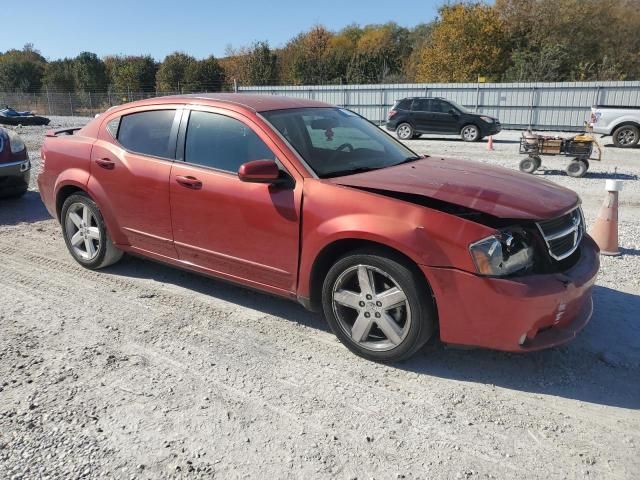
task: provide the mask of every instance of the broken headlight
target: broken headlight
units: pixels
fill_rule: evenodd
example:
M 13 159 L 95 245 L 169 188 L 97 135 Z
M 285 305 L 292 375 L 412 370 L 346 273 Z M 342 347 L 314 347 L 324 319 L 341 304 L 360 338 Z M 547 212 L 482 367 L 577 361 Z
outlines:
M 469 249 L 478 273 L 482 275 L 493 276 L 505 276 L 528 268 L 533 265 L 533 261 L 534 249 L 525 231 L 504 231 L 476 242 L 470 245 Z

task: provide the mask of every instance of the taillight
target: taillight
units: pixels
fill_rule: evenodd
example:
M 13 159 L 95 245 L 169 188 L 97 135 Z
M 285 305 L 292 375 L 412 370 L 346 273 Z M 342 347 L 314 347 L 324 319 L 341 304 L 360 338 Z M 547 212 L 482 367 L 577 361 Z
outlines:
M 397 115 L 397 111 L 392 109 L 388 113 L 388 117 L 389 119 L 393 117 L 396 113 Z

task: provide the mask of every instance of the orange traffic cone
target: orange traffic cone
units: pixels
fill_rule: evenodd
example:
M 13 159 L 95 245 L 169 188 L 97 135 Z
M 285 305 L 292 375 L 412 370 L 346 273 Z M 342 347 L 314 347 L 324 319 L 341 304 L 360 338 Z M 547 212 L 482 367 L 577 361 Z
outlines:
M 618 234 L 618 194 L 622 189 L 622 182 L 617 180 L 607 180 L 606 183 L 607 196 L 599 212 L 595 223 L 589 233 L 600 248 L 602 255 L 619 255 Z
M 493 141 L 493 137 L 494 136 L 490 135 L 488 140 L 487 149 L 487 150 L 492 151 L 494 150 Z

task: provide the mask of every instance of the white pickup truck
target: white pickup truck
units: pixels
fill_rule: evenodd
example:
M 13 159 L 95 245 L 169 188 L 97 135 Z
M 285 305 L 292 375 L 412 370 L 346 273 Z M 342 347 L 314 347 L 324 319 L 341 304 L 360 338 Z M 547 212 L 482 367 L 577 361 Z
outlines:
M 605 136 L 612 135 L 614 145 L 621 148 L 627 148 L 635 146 L 640 139 L 640 107 L 633 107 L 611 106 L 598 105 L 592 107 L 591 112 L 590 124 L 593 128 L 593 132 Z

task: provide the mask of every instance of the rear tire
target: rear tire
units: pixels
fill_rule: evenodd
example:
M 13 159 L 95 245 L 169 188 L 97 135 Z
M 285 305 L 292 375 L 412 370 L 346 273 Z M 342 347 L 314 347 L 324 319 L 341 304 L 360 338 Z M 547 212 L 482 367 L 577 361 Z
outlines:
M 402 123 L 397 127 L 396 131 L 397 137 L 401 140 L 409 140 L 413 137 L 414 133 L 414 129 L 413 128 L 410 124 L 405 122 L 406 123 Z
M 587 160 L 577 158 L 572 161 L 569 164 L 566 168 L 566 173 L 570 176 L 575 178 L 579 178 L 584 176 L 588 170 L 589 164 Z
M 418 351 L 429 339 L 433 333 L 436 322 L 435 305 L 428 286 L 424 278 L 402 258 L 371 250 L 362 250 L 348 254 L 337 261 L 328 272 L 323 283 L 322 302 L 324 314 L 333 332 L 344 345 L 357 355 L 377 362 L 396 362 L 408 358 Z
M 121 259 L 123 252 L 115 247 L 109 235 L 99 209 L 93 200 L 84 192 L 78 192 L 68 197 L 63 204 L 61 211 L 61 224 L 66 245 L 74 259 L 83 267 L 94 270 L 106 267 L 115 263 Z
M 623 125 L 615 130 L 612 135 L 613 141 L 615 146 L 621 148 L 629 148 L 633 147 L 638 144 L 638 142 L 640 139 L 640 129 L 633 125 Z

